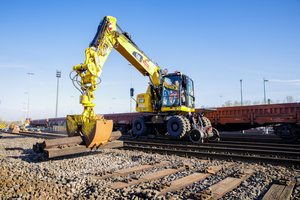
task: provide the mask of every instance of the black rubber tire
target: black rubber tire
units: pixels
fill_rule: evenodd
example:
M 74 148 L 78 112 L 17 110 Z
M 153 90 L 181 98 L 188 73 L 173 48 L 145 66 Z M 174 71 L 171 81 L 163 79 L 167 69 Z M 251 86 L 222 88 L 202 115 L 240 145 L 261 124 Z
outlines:
M 148 131 L 148 128 L 143 118 L 141 117 L 136 118 L 133 122 L 132 129 L 134 133 L 134 135 L 138 136 L 142 136 L 147 135 Z
M 186 128 L 186 133 L 184 137 L 188 139 L 189 138 L 190 138 L 191 124 L 189 119 L 185 116 L 181 116 L 184 120 Z
M 211 126 L 211 124 L 210 120 L 206 117 L 202 116 L 204 117 L 201 117 L 202 122 L 203 124 L 203 128 L 206 128 Z
M 191 124 L 188 118 L 184 116 L 180 116 L 184 119 L 186 126 L 186 130 L 187 132 L 191 131 Z
M 186 133 L 186 129 L 187 131 L 185 120 L 180 116 L 174 116 L 170 118 L 167 123 L 167 128 L 168 132 L 172 138 L 182 138 Z

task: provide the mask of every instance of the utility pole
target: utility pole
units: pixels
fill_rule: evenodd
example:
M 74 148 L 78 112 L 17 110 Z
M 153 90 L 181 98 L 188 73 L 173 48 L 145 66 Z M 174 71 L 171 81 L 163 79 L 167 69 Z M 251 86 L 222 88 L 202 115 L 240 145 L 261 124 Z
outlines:
M 130 114 L 132 111 L 132 99 L 133 91 L 134 91 L 132 87 L 132 68 L 133 68 L 131 64 L 128 65 L 131 66 L 131 78 L 130 91 Z
M 241 93 L 241 106 L 243 106 L 243 101 L 242 88 L 242 79 L 240 79 L 240 83 Z
M 266 94 L 265 83 L 269 81 L 270 80 L 266 80 L 265 78 L 263 78 L 264 92 L 264 104 L 267 104 L 266 98 Z M 265 134 L 268 134 L 268 126 L 265 126 Z
M 114 112 L 114 104 L 115 98 L 111 98 L 113 99 L 113 114 Z
M 26 73 L 29 74 L 30 78 L 29 79 L 29 85 L 28 98 L 28 103 L 27 116 L 27 120 L 29 117 L 29 112 L 30 98 L 30 91 L 31 79 L 31 75 L 34 75 L 34 73 Z
M 59 87 L 59 79 L 61 76 L 61 71 L 56 71 L 57 83 L 57 92 L 56 107 L 56 113 L 55 117 L 57 118 L 58 108 L 58 101 Z
M 264 104 L 268 103 L 266 101 L 266 94 L 265 83 L 269 81 L 270 80 L 266 80 L 265 78 L 263 78 L 264 92 Z

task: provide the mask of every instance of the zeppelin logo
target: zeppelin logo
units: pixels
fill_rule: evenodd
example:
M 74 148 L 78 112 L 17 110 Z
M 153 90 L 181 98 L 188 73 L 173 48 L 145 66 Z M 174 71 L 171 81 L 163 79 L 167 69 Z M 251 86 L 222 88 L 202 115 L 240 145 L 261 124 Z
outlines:
M 149 68 L 149 66 L 147 62 L 143 60 L 144 65 L 148 68 Z
M 135 58 L 140 62 L 142 62 L 143 58 L 143 56 L 136 52 L 134 52 L 132 53 Z
M 111 31 L 113 27 L 111 23 L 109 25 L 109 31 Z
M 143 95 L 139 95 L 138 98 L 143 98 L 145 96 Z

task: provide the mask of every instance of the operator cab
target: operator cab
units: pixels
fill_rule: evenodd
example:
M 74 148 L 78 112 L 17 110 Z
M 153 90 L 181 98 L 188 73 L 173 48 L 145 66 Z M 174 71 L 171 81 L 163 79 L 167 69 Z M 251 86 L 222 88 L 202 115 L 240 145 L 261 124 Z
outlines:
M 189 111 L 189 108 L 195 108 L 194 85 L 193 80 L 179 72 L 175 73 L 171 73 L 163 76 L 162 100 L 162 110 L 174 110 Z
M 136 106 L 136 111 L 139 112 L 195 112 L 194 84 L 192 79 L 185 75 L 180 72 L 175 73 L 165 74 L 162 75 L 161 90 L 159 91 L 161 95 L 161 100 L 159 100 L 159 110 L 155 109 L 154 103 L 152 103 L 156 101 L 152 98 L 157 94 L 158 90 L 154 95 L 154 91 L 151 92 L 150 85 L 149 86 L 147 92 L 142 94 L 137 95 Z

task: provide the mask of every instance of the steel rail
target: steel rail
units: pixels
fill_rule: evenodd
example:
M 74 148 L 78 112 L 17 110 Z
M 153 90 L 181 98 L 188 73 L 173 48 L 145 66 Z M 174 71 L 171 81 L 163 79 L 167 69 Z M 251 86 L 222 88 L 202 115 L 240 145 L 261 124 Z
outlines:
M 276 150 L 285 151 L 300 152 L 300 147 L 298 146 L 283 145 L 277 146 L 273 144 L 257 143 L 240 143 L 242 142 L 236 143 L 218 143 L 220 142 L 212 143 L 201 143 L 197 144 L 191 143 L 184 143 L 180 142 L 172 143 L 156 141 L 138 140 L 140 141 L 128 140 L 122 140 L 125 142 L 131 143 L 131 142 L 135 143 L 136 142 L 144 142 L 158 144 L 177 145 L 184 145 L 195 148 L 206 148 L 210 147 L 229 148 L 237 148 L 235 147 L 242 148 L 248 148 L 253 149 L 253 148 L 261 150 L 273 150 L 278 151 Z
M 59 134 L 46 133 L 30 132 L 21 132 L 17 133 L 5 132 L 1 132 L 4 133 L 10 134 L 23 136 L 26 137 L 31 137 L 38 138 L 47 139 L 51 139 L 62 138 L 67 137 L 67 135 Z
M 172 145 L 166 144 L 154 143 L 144 142 L 126 142 L 124 143 L 145 146 L 156 146 L 166 148 L 178 149 L 194 151 L 211 151 L 215 152 L 232 153 L 244 154 L 265 155 L 277 156 L 286 157 L 300 157 L 300 149 L 297 149 L 297 151 L 286 151 L 285 149 L 281 151 L 275 150 L 268 150 L 260 149 L 260 146 L 254 146 L 246 148 L 241 148 L 240 146 L 234 147 L 221 147 L 202 146 L 182 145 L 178 145 L 170 144 Z
M 283 143 L 263 142 L 265 143 L 259 142 L 250 142 L 246 140 L 247 141 L 227 141 L 211 142 L 197 143 L 193 143 L 190 141 L 174 139 L 169 139 L 169 140 L 158 138 L 153 138 L 155 139 L 149 138 L 144 139 L 142 138 L 138 138 L 136 139 L 122 136 L 120 139 L 124 141 L 136 141 L 151 142 L 156 143 L 175 144 L 193 145 L 198 146 L 227 146 L 225 147 L 232 146 L 236 147 L 238 146 L 245 147 L 249 146 L 251 147 L 254 145 L 259 145 L 264 148 L 274 149 L 281 148 L 285 148 L 290 149 L 294 148 L 296 149 L 300 149 L 299 144 L 300 143 Z
M 300 165 L 300 159 L 281 157 L 275 157 L 265 156 L 264 153 L 270 155 L 271 152 L 265 152 L 252 150 L 250 151 L 244 151 L 245 156 L 241 154 L 241 149 L 231 149 L 227 148 L 219 149 L 219 151 L 215 149 L 210 149 L 210 152 L 207 152 L 190 149 L 186 146 L 183 146 L 187 149 L 172 148 L 175 146 L 169 145 L 169 148 L 166 148 L 166 145 L 164 144 L 160 146 L 154 143 L 146 146 L 146 142 L 142 147 L 140 144 L 132 145 L 133 143 L 129 144 L 125 141 L 123 149 L 127 149 L 143 151 L 148 152 L 153 152 L 165 154 L 169 154 L 182 155 L 190 157 L 204 157 L 216 159 L 231 160 L 237 161 L 258 162 L 285 165 Z M 248 155 L 252 152 L 258 153 L 260 154 L 252 155 Z M 277 153 L 282 156 L 285 153 L 281 153 Z M 296 154 L 299 155 L 299 153 Z M 175 145 L 178 146 L 180 145 Z

